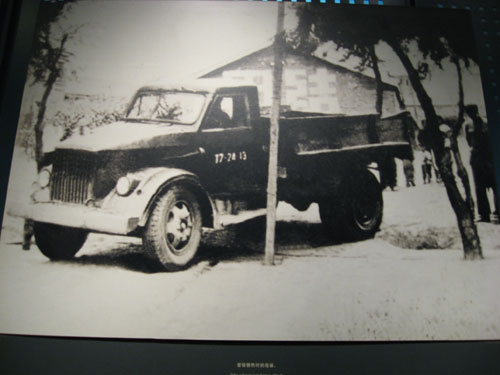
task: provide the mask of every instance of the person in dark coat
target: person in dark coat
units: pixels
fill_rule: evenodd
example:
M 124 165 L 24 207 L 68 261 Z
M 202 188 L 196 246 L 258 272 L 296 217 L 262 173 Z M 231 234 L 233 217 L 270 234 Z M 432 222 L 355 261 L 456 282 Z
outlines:
M 432 154 L 430 150 L 425 150 L 423 154 L 422 169 L 423 180 L 424 184 L 426 184 L 431 183 L 432 179 L 432 165 L 433 167 L 432 158 Z
M 413 161 L 409 159 L 403 159 L 403 169 L 405 176 L 406 182 L 406 186 L 409 187 L 415 186 L 415 180 L 414 176 L 415 172 L 414 170 Z
M 378 167 L 380 175 L 380 183 L 383 189 L 389 187 L 392 191 L 396 191 L 397 181 L 397 169 L 395 159 L 392 157 L 385 157 L 378 162 Z
M 488 188 L 493 190 L 495 207 L 494 214 L 497 215 L 499 206 L 494 173 L 493 156 L 489 138 L 487 125 L 479 115 L 477 105 L 466 105 L 465 112 L 469 118 L 465 126 L 465 133 L 467 142 L 471 149 L 470 162 L 472 169 L 474 178 L 479 221 L 489 222 L 491 211 L 487 193 Z

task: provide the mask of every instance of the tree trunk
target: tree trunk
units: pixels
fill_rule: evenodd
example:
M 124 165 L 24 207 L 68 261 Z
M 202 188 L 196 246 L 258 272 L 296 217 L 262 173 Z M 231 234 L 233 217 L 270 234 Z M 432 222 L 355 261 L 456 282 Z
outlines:
M 44 84 L 45 89 L 42 98 L 38 103 L 38 110 L 36 122 L 34 127 L 35 135 L 35 158 L 38 170 L 40 170 L 43 156 L 43 134 L 45 125 L 44 120 L 48 99 L 55 83 L 60 76 L 61 72 L 60 64 L 63 57 L 65 45 L 70 35 L 69 33 L 65 33 L 62 37 L 57 48 L 53 48 L 47 40 L 47 54 L 53 57 L 48 59 L 49 61 L 48 66 L 45 67 L 48 71 L 48 76 Z
M 457 121 L 453 130 L 453 135 L 456 139 L 460 131 L 462 125 L 464 121 L 464 97 L 463 82 L 462 71 L 460 65 L 460 61 L 456 58 L 452 59 L 452 61 L 455 65 L 457 71 L 458 85 L 458 90 L 459 98 L 458 105 L 459 111 Z
M 467 171 L 463 163 L 456 138 L 451 138 L 451 149 L 456 165 L 457 169 L 457 173 L 462 183 L 463 188 L 465 192 L 465 201 L 469 207 L 472 217 L 474 217 L 475 207 L 474 201 L 471 192 L 471 188 Z
M 429 145 L 431 146 L 437 161 L 439 170 L 451 204 L 457 218 L 457 222 L 461 236 L 465 259 L 473 259 L 482 258 L 482 250 L 474 219 L 473 211 L 471 212 L 470 205 L 463 198 L 458 188 L 453 171 L 452 164 L 452 151 L 459 157 L 458 147 L 452 139 L 450 148 L 445 147 L 443 136 L 439 129 L 438 118 L 431 99 L 424 88 L 417 71 L 406 53 L 397 41 L 386 41 L 394 51 L 402 63 L 408 74 L 409 79 L 425 114 L 426 118 L 426 127 L 425 131 L 428 132 Z M 461 159 L 457 157 L 455 160 L 461 163 Z M 456 153 L 452 149 L 456 147 Z
M 38 110 L 36 122 L 34 127 L 35 135 L 35 158 L 37 165 L 38 170 L 42 169 L 41 168 L 41 163 L 43 156 L 43 134 L 45 125 L 44 120 L 47 104 L 48 99 L 58 76 L 56 72 L 51 71 L 47 80 L 44 85 L 45 89 L 43 95 L 41 99 L 38 103 Z
M 279 118 L 280 114 L 283 61 L 285 43 L 283 30 L 284 26 L 284 6 L 282 2 L 278 5 L 277 30 L 274 46 L 273 88 L 273 97 L 271 117 L 268 174 L 267 197 L 266 236 L 264 265 L 274 265 L 275 241 L 275 234 L 277 195 L 278 163 Z
M 386 41 L 394 51 L 402 63 L 408 75 L 411 84 L 415 92 L 424 112 L 426 118 L 427 124 L 435 134 L 431 134 L 434 138 L 439 139 L 437 136 L 439 132 L 437 121 L 437 116 L 431 98 L 427 93 L 420 79 L 418 71 L 413 66 L 410 59 L 406 54 L 401 45 L 396 41 Z
M 375 50 L 375 46 L 371 45 L 369 49 L 370 58 L 372 63 L 372 68 L 374 72 L 376 84 L 376 103 L 375 107 L 376 111 L 379 115 L 382 115 L 383 105 L 383 91 L 381 74 L 379 69 L 378 60 Z
M 457 167 L 457 173 L 461 180 L 466 196 L 466 201 L 474 218 L 474 211 L 475 213 L 474 201 L 472 197 L 469 177 L 461 157 L 458 146 L 457 139 L 464 121 L 464 101 L 463 78 L 459 60 L 455 58 L 453 61 L 456 67 L 457 71 L 459 95 L 458 107 L 459 109 L 458 119 L 454 125 L 451 140 L 451 147 Z
M 457 186 L 454 174 L 453 175 L 451 153 L 447 148 L 441 155 L 437 156 L 439 170 L 451 204 L 457 218 L 457 221 L 462 241 L 465 259 L 478 259 L 482 258 L 482 251 L 480 241 L 474 219 L 474 214 L 471 212 L 469 204 L 463 199 Z

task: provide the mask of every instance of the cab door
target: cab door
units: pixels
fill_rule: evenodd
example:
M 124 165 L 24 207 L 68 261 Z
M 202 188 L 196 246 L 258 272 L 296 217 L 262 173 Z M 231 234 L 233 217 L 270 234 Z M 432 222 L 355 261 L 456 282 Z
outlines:
M 252 129 L 248 95 L 244 92 L 234 92 L 226 94 L 216 94 L 200 128 L 199 147 L 203 155 L 202 170 L 198 173 L 203 185 L 212 195 L 226 197 L 262 193 L 265 186 L 266 164 L 262 165 L 264 154 L 263 148 L 258 142 Z

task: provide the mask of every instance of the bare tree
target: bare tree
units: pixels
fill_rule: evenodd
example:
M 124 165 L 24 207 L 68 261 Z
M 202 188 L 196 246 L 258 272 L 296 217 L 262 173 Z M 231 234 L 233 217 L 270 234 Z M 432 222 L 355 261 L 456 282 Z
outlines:
M 37 112 L 35 118 L 34 128 L 35 140 L 35 159 L 37 163 L 38 169 L 40 169 L 43 157 L 43 134 L 45 126 L 45 118 L 48 100 L 58 79 L 62 76 L 64 64 L 68 62 L 71 54 L 67 49 L 67 42 L 78 32 L 78 27 L 74 27 L 64 30 L 55 30 L 59 21 L 71 7 L 71 1 L 63 2 L 43 2 L 40 7 L 33 46 L 33 50 L 29 66 L 29 73 L 32 77 L 32 85 L 37 84 L 42 84 L 43 88 L 43 95 L 37 103 Z
M 306 50 L 313 50 L 312 46 L 323 42 L 332 41 L 361 57 L 368 56 L 377 44 L 383 42 L 390 46 L 406 71 L 410 82 L 425 115 L 426 125 L 421 138 L 425 142 L 424 146 L 432 149 L 452 207 L 456 215 L 466 260 L 482 258 L 482 250 L 474 219 L 474 206 L 470 190 L 469 178 L 462 162 L 456 139 L 463 122 L 463 94 L 461 62 L 468 66 L 475 58 L 474 42 L 471 33 L 470 21 L 464 13 L 444 16 L 440 13 L 432 13 L 424 9 L 414 9 L 410 12 L 399 11 L 397 17 L 386 9 L 376 8 L 357 8 L 319 7 L 311 5 L 297 8 L 299 22 L 297 33 L 305 42 Z M 425 61 L 429 59 L 441 68 L 443 61 L 447 59 L 456 64 L 459 87 L 458 120 L 450 124 L 451 134 L 445 134 L 440 129 L 442 121 L 435 108 L 431 97 L 425 88 L 423 82 L 428 76 L 429 66 Z M 465 197 L 462 196 L 453 171 L 453 161 L 457 167 L 458 175 L 465 191 Z M 419 55 L 416 63 L 412 60 L 415 47 Z M 377 107 L 381 106 L 377 99 Z M 372 58 L 372 63 L 377 60 Z

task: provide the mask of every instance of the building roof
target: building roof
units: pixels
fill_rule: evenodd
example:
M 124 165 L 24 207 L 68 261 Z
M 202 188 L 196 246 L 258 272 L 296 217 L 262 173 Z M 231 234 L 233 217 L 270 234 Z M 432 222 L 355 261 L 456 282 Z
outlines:
M 201 75 L 200 78 L 210 78 L 222 75 L 223 72 L 229 70 L 237 69 L 240 64 L 244 62 L 260 56 L 272 53 L 273 46 L 271 45 L 251 53 L 229 63 Z M 362 79 L 373 81 L 375 81 L 374 78 L 357 71 L 349 69 L 343 66 L 336 64 L 330 62 L 313 55 L 306 55 L 293 51 L 289 51 L 286 53 L 293 55 L 303 57 L 311 60 L 327 68 L 355 75 Z M 384 82 L 383 83 L 384 89 L 393 90 L 398 90 L 397 86 Z

